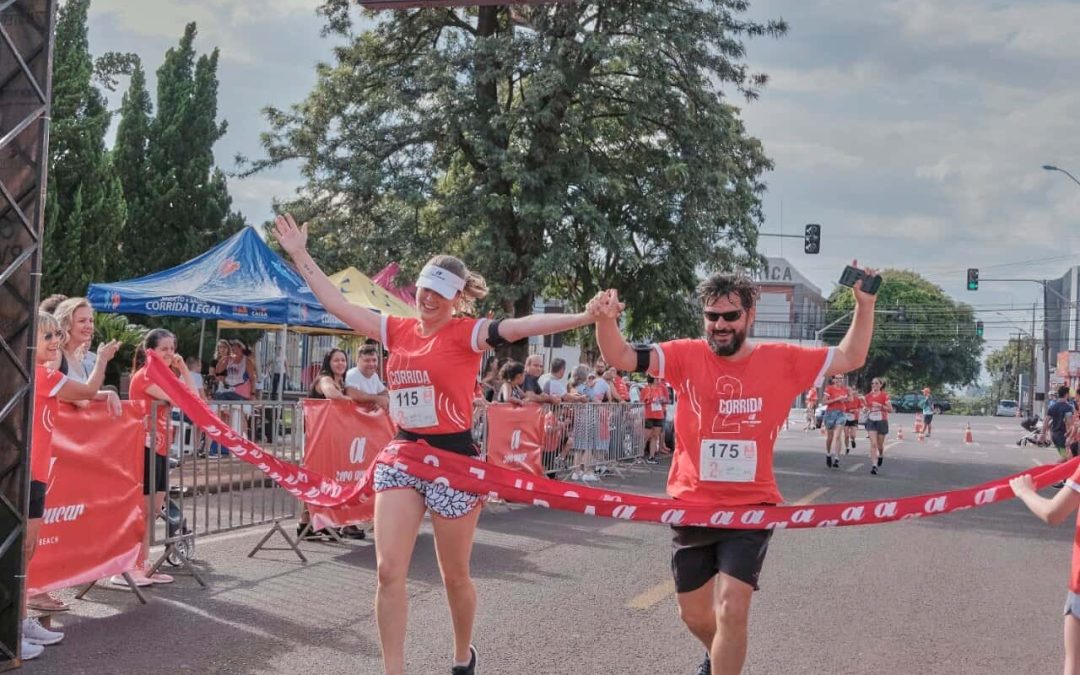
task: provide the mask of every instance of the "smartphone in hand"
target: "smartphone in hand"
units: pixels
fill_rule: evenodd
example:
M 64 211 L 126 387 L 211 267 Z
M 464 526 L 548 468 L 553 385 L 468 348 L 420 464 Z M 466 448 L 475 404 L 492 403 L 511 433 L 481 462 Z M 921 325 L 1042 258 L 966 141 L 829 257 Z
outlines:
M 843 286 L 854 287 L 855 283 L 861 279 L 863 280 L 862 289 L 865 293 L 876 294 L 881 285 L 882 279 L 880 275 L 867 276 L 861 269 L 848 265 L 844 269 L 839 282 Z

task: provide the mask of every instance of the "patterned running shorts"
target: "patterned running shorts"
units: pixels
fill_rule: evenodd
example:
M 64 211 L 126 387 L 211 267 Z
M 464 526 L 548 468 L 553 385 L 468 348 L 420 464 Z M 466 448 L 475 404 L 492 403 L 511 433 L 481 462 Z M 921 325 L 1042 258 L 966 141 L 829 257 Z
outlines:
M 482 503 L 482 497 L 473 493 L 457 490 L 440 483 L 422 480 L 404 471 L 389 465 L 380 463 L 375 468 L 373 487 L 376 493 L 396 489 L 414 489 L 424 497 L 425 504 L 429 510 L 445 518 L 455 519 L 466 515 Z

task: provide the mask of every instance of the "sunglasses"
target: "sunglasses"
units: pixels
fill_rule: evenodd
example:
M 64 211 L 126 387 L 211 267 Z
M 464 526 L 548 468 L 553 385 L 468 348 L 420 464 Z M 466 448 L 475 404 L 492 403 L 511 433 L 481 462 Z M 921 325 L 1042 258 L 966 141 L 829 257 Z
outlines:
M 721 312 L 703 311 L 705 319 L 711 322 L 716 322 L 722 318 L 726 322 L 731 323 L 740 319 L 743 314 L 743 310 L 731 310 L 733 311 Z

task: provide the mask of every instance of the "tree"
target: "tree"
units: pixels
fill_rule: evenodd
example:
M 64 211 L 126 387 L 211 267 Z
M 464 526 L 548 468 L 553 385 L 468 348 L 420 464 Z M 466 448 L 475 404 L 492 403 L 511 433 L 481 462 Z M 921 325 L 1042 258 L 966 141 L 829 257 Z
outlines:
M 147 273 L 147 266 L 131 259 L 139 254 L 139 237 L 147 234 L 149 224 L 145 211 L 150 201 L 150 191 L 147 156 L 152 118 L 152 105 L 141 63 L 136 63 L 133 67 L 128 88 L 123 97 L 113 154 L 114 161 L 122 186 L 127 206 L 127 219 L 120 241 L 124 250 L 110 276 L 115 279 Z
M 997 400 L 1004 398 L 1016 398 L 1018 389 L 1018 379 L 1020 374 L 1031 375 L 1034 349 L 1031 338 L 1027 335 L 1019 338 L 1011 338 L 1006 345 L 990 353 L 986 360 L 986 367 L 991 379 L 991 403 L 996 406 Z
M 513 315 L 529 313 L 538 295 L 563 298 L 579 309 L 596 291 L 615 286 L 630 305 L 628 332 L 640 337 L 699 330 L 689 299 L 699 269 L 754 265 L 763 173 L 772 166 L 757 140 L 749 136 L 723 88 L 754 98 L 767 79 L 747 70 L 743 40 L 761 35 L 780 36 L 787 30 L 783 21 L 760 23 L 742 18 L 743 0 L 668 0 L 584 1 L 548 6 L 494 6 L 381 13 L 376 27 L 355 34 L 347 0 L 327 0 L 320 10 L 328 17 L 326 31 L 342 38 L 333 63 L 318 66 L 318 82 L 305 101 L 288 111 L 267 109 L 271 129 L 263 138 L 268 157 L 251 165 L 250 172 L 291 160 L 301 160 L 307 183 L 298 198 L 282 206 L 313 220 L 312 253 L 331 269 L 350 262 L 375 270 L 393 259 L 413 274 L 433 252 L 459 254 L 488 280 L 492 293 L 486 308 Z
M 177 47 L 169 49 L 157 73 L 156 114 L 150 119 L 146 98 L 137 90 L 129 89 L 125 114 L 131 111 L 130 137 L 125 139 L 124 175 L 136 197 L 136 209 L 129 221 L 125 238 L 125 257 L 132 275 L 147 274 L 182 262 L 203 252 L 244 225 L 243 217 L 230 211 L 231 203 L 224 174 L 216 168 L 212 147 L 226 132 L 226 122 L 217 123 L 218 50 L 196 58 L 194 43 L 197 32 L 195 23 L 189 23 Z M 139 154 L 144 122 L 149 120 L 144 156 Z M 144 179 L 133 176 L 140 165 L 144 166 Z
M 88 44 L 87 25 L 88 0 L 72 0 L 61 6 L 57 19 L 50 133 L 49 175 L 43 248 L 42 294 L 61 293 L 72 295 L 83 295 L 89 283 L 102 280 L 107 272 L 127 214 L 121 185 L 103 141 L 111 120 L 104 97 L 92 83 L 95 71 Z
M 891 390 L 898 393 L 908 389 L 920 389 L 926 385 L 937 390 L 945 385 L 965 385 L 975 381 L 980 371 L 980 356 L 984 340 L 976 334 L 974 314 L 971 306 L 954 301 L 943 290 L 911 271 L 890 269 L 882 272 L 883 282 L 878 294 L 874 333 L 865 367 L 853 375 L 858 389 L 866 391 L 873 376 L 885 376 Z M 853 298 L 849 289 L 839 286 L 829 297 L 826 324 L 843 319 L 822 336 L 827 344 L 838 344 L 850 324 L 848 313 L 853 309 Z

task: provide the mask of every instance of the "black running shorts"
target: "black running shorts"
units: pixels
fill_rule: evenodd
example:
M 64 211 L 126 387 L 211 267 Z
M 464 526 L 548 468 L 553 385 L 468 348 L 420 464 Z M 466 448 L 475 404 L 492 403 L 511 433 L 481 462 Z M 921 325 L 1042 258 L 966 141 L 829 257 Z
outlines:
M 47 488 L 47 484 L 44 482 L 32 480 L 30 484 L 29 496 L 28 519 L 37 519 L 42 518 L 44 512 Z
M 772 534 L 772 530 L 728 530 L 712 528 L 687 526 L 673 526 L 673 546 L 671 564 L 677 592 L 682 593 L 698 590 L 718 573 L 723 572 L 758 589 L 758 579 Z

